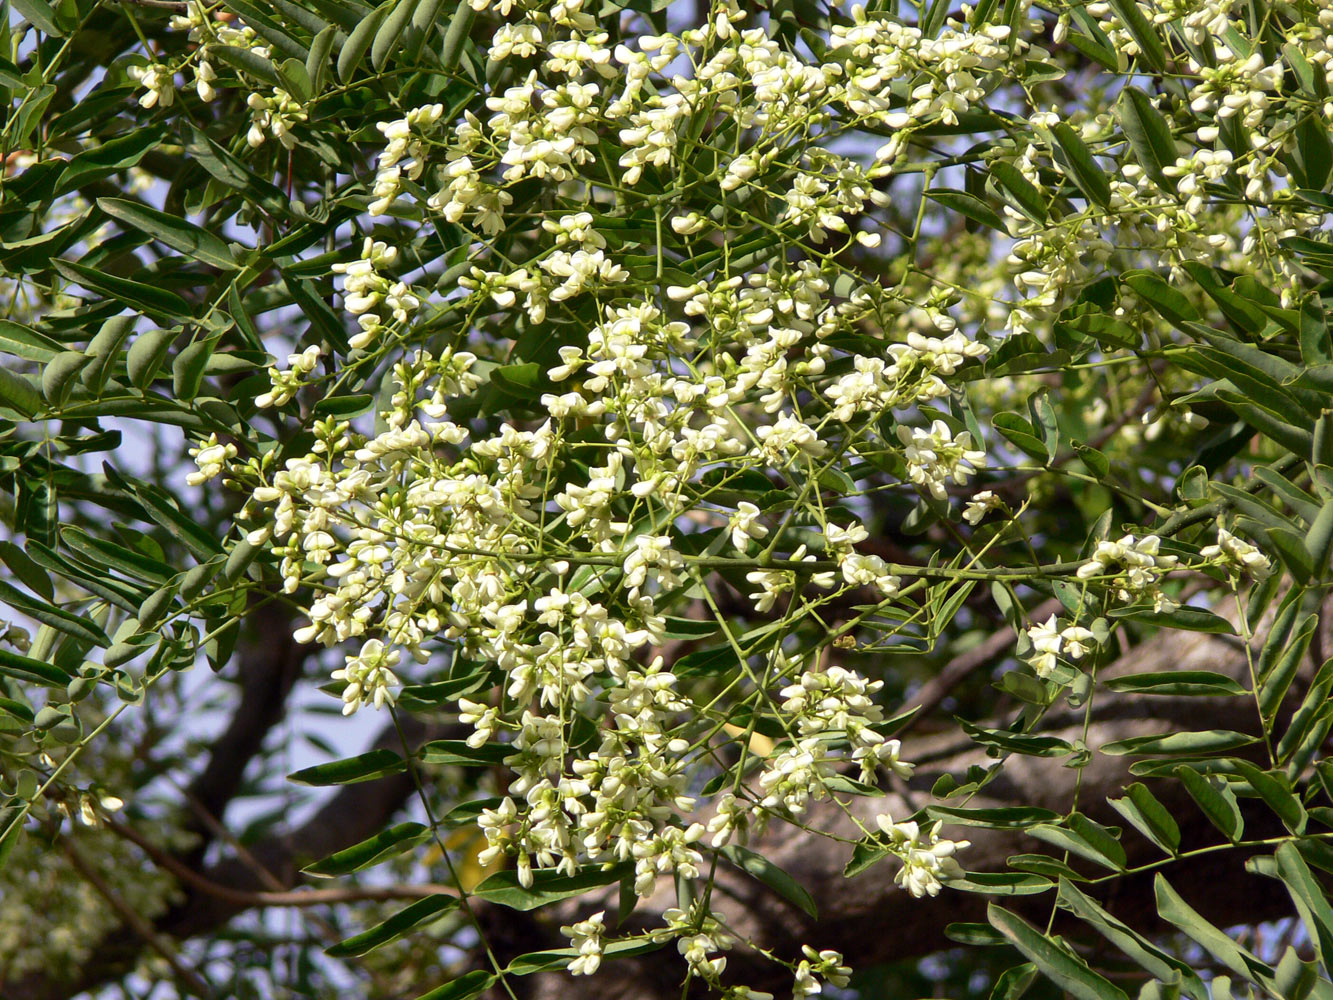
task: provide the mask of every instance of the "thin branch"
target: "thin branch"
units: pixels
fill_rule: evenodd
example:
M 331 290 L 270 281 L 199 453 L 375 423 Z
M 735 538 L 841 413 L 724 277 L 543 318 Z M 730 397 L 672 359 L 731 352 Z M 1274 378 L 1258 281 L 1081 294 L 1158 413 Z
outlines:
M 155 845 L 131 827 L 106 817 L 103 822 L 108 829 L 139 847 L 155 863 L 185 883 L 203 892 L 233 904 L 246 907 L 305 907 L 362 901 L 379 901 L 401 899 L 416 899 L 439 894 L 457 895 L 458 890 L 450 886 L 430 884 L 420 885 L 405 884 L 347 889 L 276 891 L 250 891 L 233 889 L 214 882 Z
M 65 838 L 62 842 L 63 850 L 71 865 L 116 912 L 124 922 L 150 947 L 159 953 L 172 969 L 190 994 L 208 1000 L 215 996 L 212 987 L 200 974 L 187 966 L 163 936 L 158 933 L 142 916 L 126 903 L 104 879 L 86 861 L 69 840 Z
M 138 6 L 165 9 L 183 13 L 187 11 L 189 5 L 183 0 L 118 0 L 122 3 L 129 3 Z

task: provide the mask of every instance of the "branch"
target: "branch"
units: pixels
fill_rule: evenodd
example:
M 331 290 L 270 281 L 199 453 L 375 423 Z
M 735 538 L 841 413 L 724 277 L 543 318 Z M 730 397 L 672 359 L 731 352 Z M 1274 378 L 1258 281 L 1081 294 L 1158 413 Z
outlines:
M 820 918 L 813 921 L 748 876 L 720 865 L 711 903 L 741 939 L 761 942 L 782 958 L 798 959 L 801 944 L 841 950 L 850 965 L 865 967 L 923 956 L 954 946 L 943 931 L 950 922 L 985 922 L 987 896 L 947 889 L 936 899 L 915 899 L 894 884 L 892 860 L 851 880 L 841 875 L 851 853 L 847 843 L 862 834 L 838 806 L 824 800 L 803 821 L 844 840 L 812 835 L 789 825 L 777 825 L 750 846 L 796 877 L 814 897 Z M 1173 862 L 1132 830 L 1124 837 L 1130 867 L 1162 863 L 1138 875 L 1117 876 L 1104 886 L 1086 886 L 1120 919 L 1149 933 L 1163 929 L 1156 910 L 1151 879 L 1159 869 L 1207 920 L 1224 927 L 1289 916 L 1291 901 L 1279 881 L 1248 876 L 1243 862 L 1263 848 L 1233 848 Z M 1015 757 L 968 805 L 972 807 L 1035 806 L 1066 814 L 1072 802 L 1098 822 L 1124 824 L 1105 803 L 1133 779 L 1128 770 L 1129 758 L 1096 754 L 1081 772 L 1046 758 Z M 1246 732 L 1256 729 L 1254 704 L 1246 699 L 1173 698 L 1111 693 L 1099 689 L 1086 742 L 1094 749 L 1113 740 L 1192 728 L 1203 711 L 1211 725 Z M 941 774 L 961 775 L 969 766 L 996 763 L 961 733 L 951 731 L 915 740 L 904 755 L 921 763 L 908 789 L 877 799 L 853 799 L 849 809 L 871 830 L 878 812 L 905 819 L 929 800 L 929 789 Z M 1168 669 L 1205 669 L 1246 677 L 1245 652 L 1216 636 L 1168 631 L 1132 649 L 1128 655 L 1099 671 L 1099 677 Z M 675 1000 L 681 996 L 684 962 L 672 947 L 633 959 L 606 963 L 598 975 L 579 982 L 580 1000 Z M 955 833 L 973 842 L 960 859 L 970 871 L 1005 871 L 1008 857 L 1045 847 L 1020 832 L 967 828 Z M 1177 783 L 1159 782 L 1152 789 L 1178 821 L 1185 850 L 1218 843 L 1221 837 Z M 725 980 L 782 995 L 790 990 L 790 973 L 742 945 L 729 954 Z M 625 934 L 661 925 L 661 912 L 677 904 L 674 887 L 664 884 L 618 931 Z M 1273 813 L 1255 800 L 1241 799 L 1248 836 L 1258 839 L 1286 834 Z M 1052 712 L 1042 732 L 1073 739 L 1083 736 L 1083 709 Z M 1003 899 L 1003 904 L 1044 925 L 1053 907 L 1049 894 Z M 568 923 L 592 910 L 615 907 L 614 896 L 590 902 L 570 901 L 549 916 L 550 923 Z M 557 1000 L 570 994 L 570 981 L 563 973 L 539 976 L 536 1000 Z M 1055 929 L 1075 939 L 1086 933 L 1086 927 L 1059 914 Z

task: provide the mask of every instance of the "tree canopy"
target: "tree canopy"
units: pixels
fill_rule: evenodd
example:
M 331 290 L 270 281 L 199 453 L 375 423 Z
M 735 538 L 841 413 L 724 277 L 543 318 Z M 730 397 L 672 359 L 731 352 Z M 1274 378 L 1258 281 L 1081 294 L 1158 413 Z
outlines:
M 1333 580 L 1333 239 L 1333 5 L 1324 0 L 699 1 L 606 0 L 3 0 L 0 211 L 0 563 L 0 996 L 495 998 L 904 996 L 1332 1000 L 1333 667 L 1324 612 Z

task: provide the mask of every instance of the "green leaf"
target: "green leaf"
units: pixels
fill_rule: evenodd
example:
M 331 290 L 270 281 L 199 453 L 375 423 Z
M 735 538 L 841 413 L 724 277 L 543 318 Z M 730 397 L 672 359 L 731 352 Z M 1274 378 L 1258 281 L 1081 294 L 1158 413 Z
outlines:
M 73 675 L 65 672 L 58 667 L 44 661 L 12 652 L 0 646 L 0 675 L 7 675 L 26 682 L 32 682 L 55 688 L 65 688 Z
M 550 387 L 550 382 L 545 377 L 540 365 L 534 362 L 520 364 L 508 365 L 495 368 L 491 373 L 491 383 L 507 394 L 520 399 L 531 400 L 538 398 L 544 390 Z
M 1108 612 L 1108 617 L 1157 627 L 1218 634 L 1235 635 L 1235 630 L 1231 623 L 1207 609 L 1188 606 L 1182 606 L 1173 611 L 1155 611 L 1150 606 L 1136 605 L 1122 608 L 1115 608 Z
M 1104 978 L 1090 969 L 1086 964 L 1015 914 L 992 903 L 987 908 L 988 921 L 999 931 L 1054 984 L 1078 1000 L 1128 1000 L 1126 994 Z
M 1108 798 L 1107 802 L 1141 833 L 1167 854 L 1174 855 L 1179 848 L 1180 834 L 1178 825 L 1166 807 L 1141 783 L 1133 783 L 1126 788 L 1127 796 L 1123 798 Z
M 90 360 L 80 374 L 81 382 L 95 395 L 99 395 L 104 387 L 123 344 L 135 326 L 138 317 L 126 316 L 116 316 L 104 322 L 96 335 L 90 340 L 85 352 Z
M 162 131 L 149 128 L 137 128 L 125 135 L 107 140 L 97 147 L 83 150 L 72 157 L 57 184 L 55 195 L 62 195 L 138 164 L 148 152 L 161 143 L 164 137 Z
M 395 825 L 360 843 L 335 853 L 302 869 L 305 874 L 322 877 L 331 877 L 345 875 L 371 867 L 431 839 L 432 831 L 420 823 L 406 822 Z
M 492 973 L 481 970 L 472 970 L 420 996 L 416 1000 L 471 1000 L 488 990 L 498 977 Z
M 56 23 L 56 13 L 45 0 L 11 0 L 11 4 L 16 11 L 31 24 L 39 30 L 53 37 L 64 37 L 64 32 Z
M 720 849 L 719 853 L 734 865 L 771 889 L 783 898 L 808 914 L 811 918 L 818 919 L 818 913 L 813 899 L 805 888 L 790 875 L 763 856 L 733 843 Z
M 1279 846 L 1275 853 L 1278 875 L 1286 885 L 1299 912 L 1319 961 L 1326 963 L 1333 955 L 1333 907 L 1330 907 L 1324 887 L 1313 875 L 1294 843 L 1287 841 Z
M 235 270 L 237 267 L 226 244 L 219 238 L 179 217 L 165 213 L 133 201 L 116 198 L 98 198 L 96 205 L 104 212 L 126 226 L 147 234 L 185 255 L 224 270 Z
M 458 898 L 441 892 L 413 902 L 393 916 L 361 933 L 325 949 L 325 953 L 332 957 L 353 957 L 366 954 L 407 934 L 423 924 L 435 921 L 460 906 Z
M 1039 894 L 1050 890 L 1054 885 L 1053 879 L 1025 872 L 996 872 L 992 873 L 968 872 L 964 878 L 952 878 L 946 883 L 949 889 L 991 896 L 1010 895 L 1028 895 Z
M 375 397 L 370 394 L 353 394 L 327 397 L 316 403 L 312 410 L 314 415 L 324 417 L 335 417 L 344 418 L 364 413 L 374 405 Z
M 312 79 L 307 71 L 304 63 L 294 58 L 287 58 L 276 70 L 284 88 L 301 103 L 305 104 L 309 103 L 314 95 Z
M 1127 272 L 1121 276 L 1122 282 L 1157 311 L 1161 315 L 1175 326 L 1180 327 L 1187 322 L 1198 321 L 1199 315 L 1187 297 L 1153 272 L 1140 270 Z
M 972 221 L 1007 235 L 1008 230 L 1003 219 L 992 207 L 982 200 L 964 191 L 942 188 L 932 188 L 925 193 L 927 197 L 948 209 L 957 213 Z
M 329 58 L 338 32 L 335 25 L 330 24 L 319 32 L 312 41 L 305 65 L 305 69 L 309 79 L 312 93 L 316 95 L 321 94 L 327 75 Z
M 1251 788 L 1278 816 L 1288 829 L 1297 834 L 1304 832 L 1307 819 L 1306 812 L 1300 801 L 1293 793 L 1282 771 L 1265 772 L 1248 761 L 1237 759 L 1231 763 L 1238 774 L 1246 779 Z
M 534 909 L 547 903 L 583 894 L 589 890 L 616 883 L 626 876 L 632 877 L 634 862 L 623 862 L 606 868 L 593 866 L 582 868 L 574 876 L 567 876 L 553 869 L 533 870 L 531 887 L 525 888 L 520 884 L 517 871 L 509 870 L 495 873 L 487 878 L 472 891 L 474 896 L 521 911 Z
M 1248 694 L 1247 690 L 1232 678 L 1212 671 L 1166 671 L 1117 677 L 1106 681 L 1105 686 L 1112 691 L 1167 696 L 1204 696 L 1227 697 Z
M 396 752 L 382 747 L 360 755 L 299 770 L 288 776 L 288 780 L 295 783 L 316 786 L 350 784 L 400 772 L 406 769 L 406 763 Z
M 1125 852 L 1114 838 L 1104 837 L 1097 837 L 1095 843 L 1083 835 L 1083 831 L 1077 831 L 1052 824 L 1039 824 L 1027 829 L 1026 834 L 1110 869 L 1118 871 L 1125 867 Z M 1108 850 L 1109 844 L 1114 844 L 1114 848 Z
M 351 33 L 339 53 L 337 61 L 337 74 L 339 81 L 346 83 L 359 66 L 371 44 L 393 1 L 388 1 L 367 14 Z
M 1232 939 L 1202 918 L 1169 884 L 1162 875 L 1157 874 L 1154 881 L 1155 894 L 1158 911 L 1162 918 L 1178 928 L 1235 973 L 1247 979 L 1272 974 L 1272 970 L 1237 945 Z
M 579 957 L 580 952 L 572 948 L 563 948 L 525 954 L 513 959 L 504 971 L 507 975 L 524 976 L 546 971 L 566 969 L 570 961 Z M 663 947 L 665 942 L 640 938 L 606 943 L 602 950 L 603 961 L 652 952 Z
M 969 946 L 997 946 L 1007 944 L 1007 939 L 988 924 L 956 922 L 947 925 L 944 932 L 946 937 L 955 942 Z
M 0 545 L 0 558 L 16 578 L 36 594 L 48 601 L 53 600 L 55 595 L 54 588 L 48 574 L 19 546 L 8 540 L 1 540 Z
M 1225 781 L 1210 775 L 1205 775 L 1191 767 L 1182 764 L 1172 771 L 1181 782 L 1212 824 L 1233 842 L 1239 839 L 1243 829 L 1243 820 L 1236 797 Z
M 1169 982 L 1179 977 L 1184 991 L 1196 1000 L 1209 1000 L 1208 989 L 1189 965 L 1169 955 L 1101 907 L 1098 903 L 1067 880 L 1062 879 L 1059 884 L 1058 895 L 1059 905 L 1071 911 L 1105 937 L 1123 953 L 1142 968 L 1160 980 Z
M 0 320 L 0 352 L 26 360 L 45 363 L 50 361 L 55 355 L 65 350 L 64 345 L 30 328 L 9 320 Z
M 42 374 L 42 394 L 51 405 L 58 407 L 66 401 L 75 379 L 89 360 L 82 351 L 70 350 L 59 353 L 45 365 Z
M 1003 730 L 995 730 L 976 725 L 966 720 L 956 717 L 956 721 L 971 738 L 982 745 L 992 747 L 998 750 L 1032 756 L 1062 756 L 1072 751 L 1071 745 L 1061 738 L 1049 736 L 1035 736 Z
M 1140 58 L 1152 70 L 1159 73 L 1166 69 L 1168 60 L 1166 52 L 1154 26 L 1147 19 L 1139 9 L 1135 0 L 1108 0 L 1110 6 L 1140 49 Z
M 172 365 L 173 383 L 173 392 L 176 398 L 182 400 L 193 400 L 198 393 L 205 371 L 213 351 L 216 340 L 197 341 L 183 349 L 174 360 Z
M 459 2 L 456 7 L 441 47 L 440 66 L 446 72 L 452 72 L 459 64 L 469 38 L 476 11 L 471 4 Z
M 371 48 L 371 65 L 377 73 L 383 66 L 408 24 L 412 20 L 416 4 L 414 0 L 399 0 L 385 18 L 376 32 Z
M 1158 736 L 1141 736 L 1109 742 L 1099 748 L 1102 753 L 1115 756 L 1131 754 L 1136 755 L 1170 755 L 1207 756 L 1227 752 L 1257 742 L 1258 737 L 1227 730 L 1208 730 L 1204 731 L 1171 733 Z
M 993 829 L 1024 829 L 1040 823 L 1051 823 L 1060 820 L 1059 814 L 1047 809 L 1023 806 L 986 808 L 967 808 L 932 805 L 926 807 L 927 814 L 933 819 L 941 819 L 953 824 L 982 827 Z
M 519 752 L 514 746 L 509 744 L 489 743 L 475 748 L 470 746 L 463 740 L 436 740 L 424 744 L 417 753 L 424 763 L 433 764 L 445 764 L 459 766 L 493 766 L 502 763 L 504 759 Z
M 91 291 L 107 296 L 144 313 L 170 319 L 189 318 L 192 311 L 188 303 L 178 295 L 166 289 L 103 272 L 76 262 L 57 259 L 51 262 L 55 268 L 68 279 Z
M 126 357 L 127 372 L 132 384 L 139 389 L 146 389 L 154 380 L 179 332 L 175 329 L 159 329 L 147 331 L 139 335 L 131 345 Z
M 1065 122 L 1059 122 L 1050 128 L 1061 155 L 1057 157 L 1062 160 L 1067 173 L 1090 202 L 1105 208 L 1109 207 L 1111 191 L 1109 179 L 1103 170 L 1098 166 L 1089 149 L 1077 132 Z
M 1008 194 L 1014 207 L 1036 223 L 1043 224 L 1049 220 L 1045 201 L 1040 192 L 1013 164 L 1003 160 L 996 160 L 990 164 L 990 172 L 992 177 L 1002 190 Z
M 1158 185 L 1169 191 L 1175 191 L 1175 183 L 1163 174 L 1163 168 L 1176 165 L 1177 148 L 1169 126 L 1148 95 L 1138 88 L 1127 86 L 1122 89 L 1118 112 L 1122 128 L 1132 147 L 1139 164 Z
M 214 56 L 219 60 L 271 87 L 279 87 L 282 82 L 272 61 L 258 55 L 248 48 L 226 45 L 209 45 L 208 50 L 210 56 Z
M 736 651 L 728 645 L 708 649 L 695 651 L 682 656 L 672 665 L 671 670 L 677 677 L 698 676 L 710 674 L 722 674 L 738 667 L 740 662 Z
M 1037 435 L 1036 431 L 1030 422 L 1018 414 L 1010 412 L 1002 412 L 994 415 L 991 422 L 995 430 L 1023 452 L 1035 458 L 1044 465 L 1050 457 L 1045 444 Z
M 89 618 L 71 613 L 58 606 L 27 595 L 0 579 L 0 600 L 30 617 L 63 633 L 91 643 L 101 648 L 109 646 L 111 641 L 101 628 Z
M 0 407 L 5 407 L 26 418 L 30 418 L 45 409 L 45 401 L 42 395 L 29 379 L 13 372 L 6 367 L 0 367 Z

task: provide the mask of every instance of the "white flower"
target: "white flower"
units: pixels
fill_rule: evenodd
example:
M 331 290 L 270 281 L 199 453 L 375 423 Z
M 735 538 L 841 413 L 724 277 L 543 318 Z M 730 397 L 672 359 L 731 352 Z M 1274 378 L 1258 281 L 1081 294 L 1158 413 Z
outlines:
M 186 480 L 187 485 L 198 486 L 221 474 L 227 461 L 236 457 L 237 449 L 234 443 L 220 444 L 215 433 L 195 447 L 189 449 L 189 453 L 194 459 L 199 471 L 187 475 Z
M 978 524 L 990 510 L 998 509 L 1003 506 L 1003 502 L 993 491 L 985 490 L 974 495 L 968 502 L 962 515 L 965 521 L 974 526 Z
M 159 105 L 164 108 L 169 107 L 174 101 L 175 92 L 174 85 L 174 74 L 170 68 L 160 63 L 153 63 L 147 66 L 130 66 L 126 71 L 128 76 L 145 89 L 145 93 L 139 97 L 138 102 L 146 110 Z
M 881 814 L 876 817 L 876 823 L 888 838 L 887 846 L 903 863 L 894 880 L 917 898 L 938 895 L 943 883 L 949 879 L 962 877 L 965 873 L 953 855 L 971 845 L 969 841 L 952 841 L 938 837 L 939 822 L 922 829 L 914 822 L 895 823 L 889 814 Z
M 1216 544 L 1204 547 L 1200 551 L 1200 556 L 1206 560 L 1215 561 L 1229 572 L 1238 575 L 1249 575 L 1257 579 L 1262 579 L 1271 573 L 1271 567 L 1268 560 L 1257 547 L 1219 526 Z
M 560 928 L 561 933 L 571 939 L 571 946 L 579 951 L 579 956 L 569 962 L 567 968 L 572 975 L 592 975 L 598 970 L 602 957 L 602 936 L 604 932 L 604 911 L 600 911 L 585 920 Z
M 737 509 L 728 522 L 732 544 L 738 551 L 745 552 L 750 539 L 758 540 L 767 536 L 769 528 L 756 522 L 762 513 L 756 505 L 747 501 L 739 501 Z

